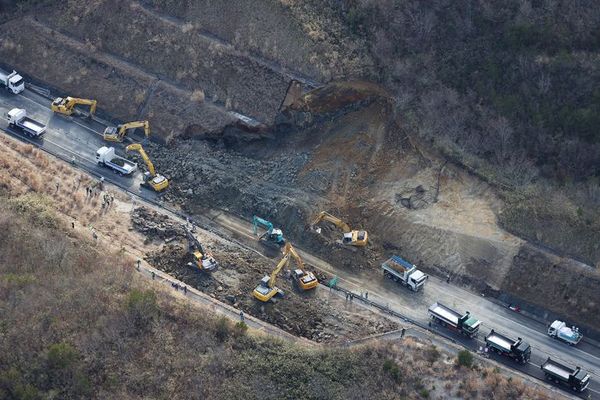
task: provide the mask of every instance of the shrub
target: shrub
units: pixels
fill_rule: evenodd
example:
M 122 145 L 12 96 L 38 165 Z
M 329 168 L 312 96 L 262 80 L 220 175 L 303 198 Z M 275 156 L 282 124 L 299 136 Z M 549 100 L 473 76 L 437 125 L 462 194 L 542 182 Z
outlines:
M 67 343 L 58 343 L 50 346 L 47 353 L 47 359 L 48 365 L 50 369 L 58 369 L 62 370 L 71 368 L 77 360 L 78 356 L 78 352 L 74 347 Z
M 473 368 L 473 364 L 474 358 L 471 352 L 465 349 L 465 350 L 460 350 L 457 356 L 457 365 L 469 368 Z
M 139 329 L 146 329 L 158 314 L 159 308 L 156 299 L 156 294 L 151 290 L 142 291 L 134 288 L 128 295 L 126 301 L 126 308 L 131 321 L 134 328 Z
M 387 373 L 388 373 L 390 377 L 399 383 L 401 381 L 401 377 L 400 370 L 398 365 L 395 360 L 390 359 L 386 359 L 383 364 L 383 370 Z
M 215 327 L 215 336 L 220 342 L 224 342 L 228 339 L 231 334 L 232 330 L 231 323 L 227 317 L 221 317 L 217 319 Z
M 38 226 L 42 226 L 52 228 L 58 227 L 58 219 L 54 211 L 51 206 L 52 202 L 48 197 L 41 195 L 32 193 L 28 193 L 9 200 L 10 207 L 28 219 L 34 224 Z

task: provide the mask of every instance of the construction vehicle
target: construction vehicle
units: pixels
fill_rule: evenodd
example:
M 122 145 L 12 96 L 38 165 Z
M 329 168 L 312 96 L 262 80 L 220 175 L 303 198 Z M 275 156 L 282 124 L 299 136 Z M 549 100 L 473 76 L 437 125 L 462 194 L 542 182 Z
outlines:
M 149 121 L 134 121 L 123 124 L 121 124 L 116 127 L 107 127 L 103 134 L 104 140 L 108 141 L 117 142 L 123 142 L 125 137 L 129 130 L 140 128 L 144 128 L 145 137 L 149 137 L 150 133 Z
M 212 272 L 216 270 L 218 266 L 218 264 L 214 257 L 208 252 L 204 250 L 202 245 L 190 230 L 184 225 L 182 226 L 186 234 L 188 242 L 188 252 L 193 258 L 193 262 L 190 262 L 186 265 L 196 267 L 201 271 Z
M 46 130 L 46 126 L 43 124 L 27 116 L 26 109 L 14 108 L 7 112 L 8 126 L 20 130 L 28 136 L 35 138 L 39 138 Z
M 269 243 L 273 243 L 279 246 L 284 246 L 286 242 L 281 229 L 274 228 L 274 225 L 270 222 L 266 220 L 255 215 L 253 218 L 253 233 L 258 236 L 258 228 L 261 227 L 267 230 L 266 232 L 260 235 L 258 239 L 264 242 Z
M 137 170 L 137 164 L 115 154 L 115 149 L 112 147 L 107 147 L 103 146 L 97 150 L 95 159 L 98 165 L 106 167 L 121 175 L 129 175 Z
M 291 272 L 293 280 L 299 288 L 305 291 L 312 289 L 317 287 L 319 282 L 314 273 L 306 271 L 304 264 L 301 258 L 292 245 L 289 242 L 285 244 L 284 253 L 289 252 L 294 260 L 297 268 Z
M 383 263 L 381 265 L 385 277 L 386 277 L 402 284 L 408 287 L 415 292 L 419 291 L 420 289 L 425 283 L 428 278 L 428 276 L 421 271 L 417 269 L 417 267 L 398 256 L 394 255 Z
M 275 286 L 275 282 L 276 278 L 283 268 L 288 265 L 292 254 L 288 249 L 289 244 L 288 243 L 280 261 L 270 275 L 265 275 L 253 291 L 254 297 L 262 302 L 269 302 L 274 297 L 278 295 L 282 296 L 285 294 L 282 290 Z
M 549 336 L 557 339 L 569 344 L 573 346 L 578 344 L 582 340 L 583 336 L 579 331 L 579 328 L 574 326 L 568 327 L 566 323 L 559 320 L 555 320 L 548 328 L 547 332 Z
M 470 338 L 473 338 L 477 336 L 482 321 L 480 321 L 470 315 L 468 311 L 463 314 L 459 313 L 448 307 L 438 302 L 437 302 L 428 308 L 430 317 L 432 321 L 441 325 L 457 331 L 462 334 Z
M 11 91 L 13 94 L 17 94 L 23 92 L 25 88 L 25 83 L 23 77 L 13 70 L 11 73 L 6 73 L 0 72 L 0 85 L 5 86 L 6 89 Z
M 584 371 L 582 371 L 580 367 L 573 368 L 548 357 L 548 359 L 540 366 L 545 375 L 546 379 L 559 384 L 563 384 L 569 387 L 574 391 L 581 392 L 586 389 L 590 382 L 590 375 Z
M 164 190 L 169 186 L 169 181 L 165 177 L 161 175 L 156 173 L 154 166 L 141 144 L 137 143 L 127 145 L 126 152 L 135 151 L 139 153 L 145 163 L 147 170 L 143 175 L 143 179 L 142 186 L 148 187 L 157 192 Z
M 339 229 L 343 231 L 343 236 L 341 242 L 343 245 L 347 245 L 359 247 L 363 247 L 367 245 L 368 239 L 368 235 L 367 231 L 361 230 L 352 230 L 347 223 L 336 217 L 322 210 L 318 215 L 313 221 L 311 225 L 313 227 L 323 220 L 327 221 L 335 225 Z
M 97 104 L 97 100 L 84 99 L 80 98 L 68 97 L 64 98 L 62 97 L 58 97 L 52 102 L 51 106 L 51 110 L 54 112 L 65 115 L 70 116 L 78 111 L 74 106 L 81 105 L 86 105 L 90 106 L 89 114 L 81 114 L 90 117 L 95 113 Z
M 531 346 L 520 338 L 516 340 L 510 338 L 497 332 L 492 329 L 489 335 L 485 337 L 486 346 L 492 351 L 502 355 L 507 356 L 522 364 L 526 364 L 530 360 L 531 352 Z

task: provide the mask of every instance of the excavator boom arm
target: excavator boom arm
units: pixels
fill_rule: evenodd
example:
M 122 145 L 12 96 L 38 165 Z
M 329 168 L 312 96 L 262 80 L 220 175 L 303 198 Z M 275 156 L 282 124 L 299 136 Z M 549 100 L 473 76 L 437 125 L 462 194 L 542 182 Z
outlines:
M 289 252 L 294 260 L 298 268 L 304 270 L 304 264 L 301 258 L 294 248 L 293 248 L 290 243 L 289 248 Z M 287 245 L 286 248 L 287 250 Z
M 271 289 L 275 286 L 275 282 L 276 278 L 283 268 L 285 266 L 289 263 L 290 255 L 290 253 L 286 253 L 282 258 L 276 267 L 271 273 L 268 285 Z
M 317 224 L 323 220 L 330 222 L 340 229 L 344 232 L 350 232 L 351 228 L 345 222 L 338 218 L 324 211 L 322 211 L 315 219 L 312 224 L 312 225 L 316 225 Z
M 146 121 L 134 121 L 119 125 L 119 127 L 118 134 L 121 138 L 125 136 L 128 130 L 133 129 L 140 128 L 144 128 L 144 133 L 147 138 L 150 134 L 150 130 L 149 123 L 146 119 Z
M 135 144 L 128 145 L 126 148 L 126 152 L 133 151 L 137 151 L 140 155 L 144 161 L 148 170 L 148 171 L 152 177 L 156 177 L 156 174 L 154 166 L 141 144 L 137 143 L 133 143 Z

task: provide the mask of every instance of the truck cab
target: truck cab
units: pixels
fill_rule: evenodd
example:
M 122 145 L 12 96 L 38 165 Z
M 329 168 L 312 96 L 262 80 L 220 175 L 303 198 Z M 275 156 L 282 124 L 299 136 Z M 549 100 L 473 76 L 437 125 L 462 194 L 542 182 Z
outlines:
M 12 73 L 8 74 L 0 73 L 0 80 L 6 87 L 9 90 L 13 93 L 16 94 L 23 92 L 25 88 L 25 83 L 23 77 L 15 71 L 13 69 Z
M 428 277 L 426 274 L 421 271 L 417 269 L 413 273 L 409 275 L 409 279 L 408 284 L 413 291 L 418 291 L 424 284 Z

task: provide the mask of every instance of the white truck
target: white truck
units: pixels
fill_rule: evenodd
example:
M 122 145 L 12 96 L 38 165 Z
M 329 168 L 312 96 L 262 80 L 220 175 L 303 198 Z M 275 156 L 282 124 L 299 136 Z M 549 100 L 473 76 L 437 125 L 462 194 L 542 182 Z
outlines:
M 417 269 L 417 267 L 398 256 L 395 255 L 383 263 L 381 265 L 385 277 L 386 277 L 402 284 L 408 287 L 415 292 L 419 291 L 429 277 L 421 271 Z
M 0 71 L 0 85 L 4 86 L 13 93 L 16 94 L 23 92 L 25 88 L 25 83 L 23 77 L 13 70 L 11 73 L 5 73 Z
M 137 170 L 137 164 L 122 157 L 116 155 L 114 147 L 109 147 L 103 146 L 97 150 L 96 155 L 96 161 L 98 165 L 107 167 L 111 169 L 115 172 L 122 175 L 129 175 Z
M 557 339 L 567 343 L 573 346 L 578 344 L 582 340 L 583 336 L 579 331 L 578 327 L 568 327 L 566 323 L 559 320 L 555 320 L 548 328 L 547 332 L 549 336 Z
M 46 130 L 46 126 L 43 124 L 27 116 L 26 109 L 14 108 L 7 113 L 7 116 L 9 127 L 15 128 L 21 131 L 27 135 L 31 137 L 37 138 L 41 136 Z

